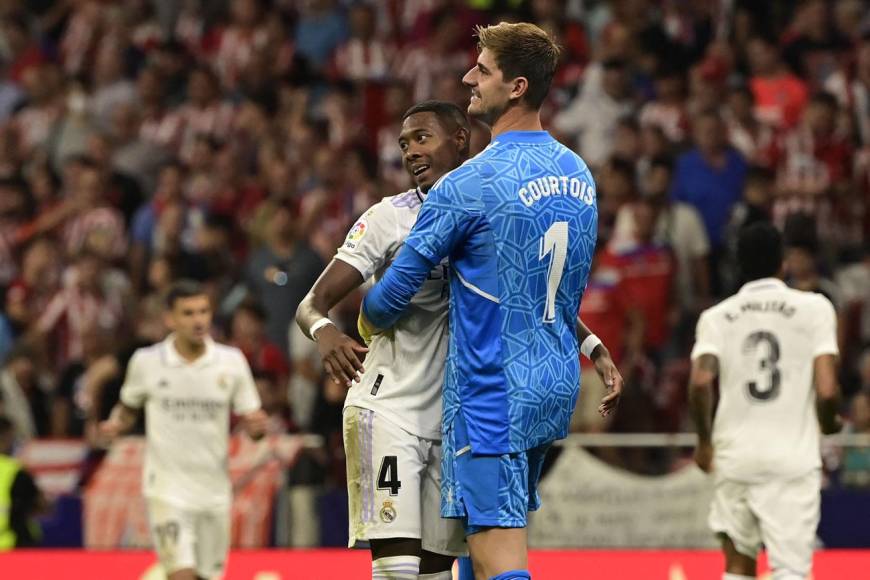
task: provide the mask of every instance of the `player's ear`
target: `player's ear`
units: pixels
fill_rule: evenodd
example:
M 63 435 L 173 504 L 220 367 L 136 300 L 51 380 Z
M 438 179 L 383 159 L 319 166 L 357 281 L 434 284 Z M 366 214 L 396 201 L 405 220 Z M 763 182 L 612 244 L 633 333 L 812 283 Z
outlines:
M 512 82 L 512 89 L 509 98 L 512 100 L 520 100 L 523 96 L 528 90 L 529 83 L 527 78 L 522 76 L 515 78 Z
M 470 134 L 468 130 L 463 127 L 458 127 L 454 134 L 454 139 L 457 146 L 457 150 L 461 152 L 467 150 L 470 144 Z

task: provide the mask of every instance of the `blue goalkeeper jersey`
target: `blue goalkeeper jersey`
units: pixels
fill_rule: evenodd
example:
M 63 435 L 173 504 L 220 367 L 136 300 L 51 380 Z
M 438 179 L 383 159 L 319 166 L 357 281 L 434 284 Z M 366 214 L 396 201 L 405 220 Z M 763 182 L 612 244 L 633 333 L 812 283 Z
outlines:
M 448 256 L 450 264 L 450 336 L 443 395 L 443 428 L 449 429 L 457 412 L 463 412 L 473 453 L 500 454 L 527 450 L 566 436 L 579 391 L 579 351 L 576 333 L 576 316 L 587 279 L 596 242 L 597 218 L 595 183 L 583 159 L 544 132 L 518 131 L 498 135 L 484 151 L 438 181 L 430 190 L 416 223 L 391 269 L 364 300 L 363 311 L 377 327 L 391 326 L 433 266 Z

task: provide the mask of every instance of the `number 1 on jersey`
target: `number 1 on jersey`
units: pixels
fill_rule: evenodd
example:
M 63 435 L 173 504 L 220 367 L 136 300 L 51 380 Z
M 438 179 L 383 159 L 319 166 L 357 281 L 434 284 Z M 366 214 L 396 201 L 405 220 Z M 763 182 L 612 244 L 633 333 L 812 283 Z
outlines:
M 550 263 L 548 271 L 546 300 L 543 319 L 543 323 L 553 323 L 555 319 L 555 299 L 562 277 L 567 253 L 568 239 L 568 222 L 554 222 L 540 240 L 539 261 L 544 259 L 550 253 Z

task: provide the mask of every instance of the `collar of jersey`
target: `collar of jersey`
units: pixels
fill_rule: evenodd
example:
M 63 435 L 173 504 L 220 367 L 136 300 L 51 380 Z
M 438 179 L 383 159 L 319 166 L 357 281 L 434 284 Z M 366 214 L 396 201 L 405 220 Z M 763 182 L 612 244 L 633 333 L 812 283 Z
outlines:
M 420 189 L 420 187 L 415 188 L 415 192 L 417 196 L 421 203 L 425 201 L 427 194 Z
M 785 288 L 786 284 L 781 280 L 777 278 L 770 277 L 756 280 L 747 283 L 742 286 L 739 291 L 740 293 L 771 288 Z
M 216 356 L 214 342 L 209 336 L 205 340 L 205 353 L 194 361 L 189 361 L 180 355 L 174 344 L 175 334 L 171 333 L 164 341 L 164 351 L 167 364 L 177 367 L 190 366 L 199 366 L 207 364 Z
M 553 140 L 552 136 L 546 131 L 507 131 L 492 139 L 492 143 L 526 143 L 533 144 L 549 142 Z

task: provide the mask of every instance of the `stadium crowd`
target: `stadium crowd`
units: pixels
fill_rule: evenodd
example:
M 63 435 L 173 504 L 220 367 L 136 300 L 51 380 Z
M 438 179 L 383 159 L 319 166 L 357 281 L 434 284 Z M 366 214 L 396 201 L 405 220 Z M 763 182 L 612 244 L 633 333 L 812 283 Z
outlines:
M 473 26 L 503 20 L 532 20 L 557 36 L 565 52 L 545 110 L 545 126 L 589 162 L 598 185 L 599 246 L 580 315 L 608 346 L 626 378 L 627 392 L 612 424 L 595 417 L 595 404 L 582 405 L 574 420 L 577 431 L 685 431 L 688 354 L 698 313 L 740 286 L 733 253 L 737 230 L 751 222 L 769 219 L 784 231 L 787 243 L 786 280 L 793 287 L 825 293 L 839 308 L 845 414 L 853 431 L 870 432 L 870 12 L 863 1 L 575 0 L 186 0 L 3 0 L 0 7 L 0 409 L 13 423 L 20 443 L 35 437 L 84 437 L 96 442 L 95 427 L 116 401 L 132 350 L 164 337 L 161 294 L 179 276 L 205 283 L 217 309 L 215 336 L 246 352 L 275 432 L 321 433 L 330 452 L 314 457 L 303 480 L 331 481 L 342 488 L 341 409 L 345 388 L 325 379 L 316 348 L 292 323 L 295 309 L 362 211 L 380 198 L 410 188 L 397 143 L 400 115 L 415 102 L 434 97 L 467 106 L 468 91 L 459 80 L 475 59 Z M 860 452 L 844 458 L 845 482 L 869 483 L 870 458 Z M 354 295 L 333 316 L 353 332 L 361 296 Z M 594 372 L 585 372 L 584 397 L 598 396 Z M 631 469 L 655 472 L 647 455 Z M 476 150 L 489 139 L 484 128 L 477 127 Z

